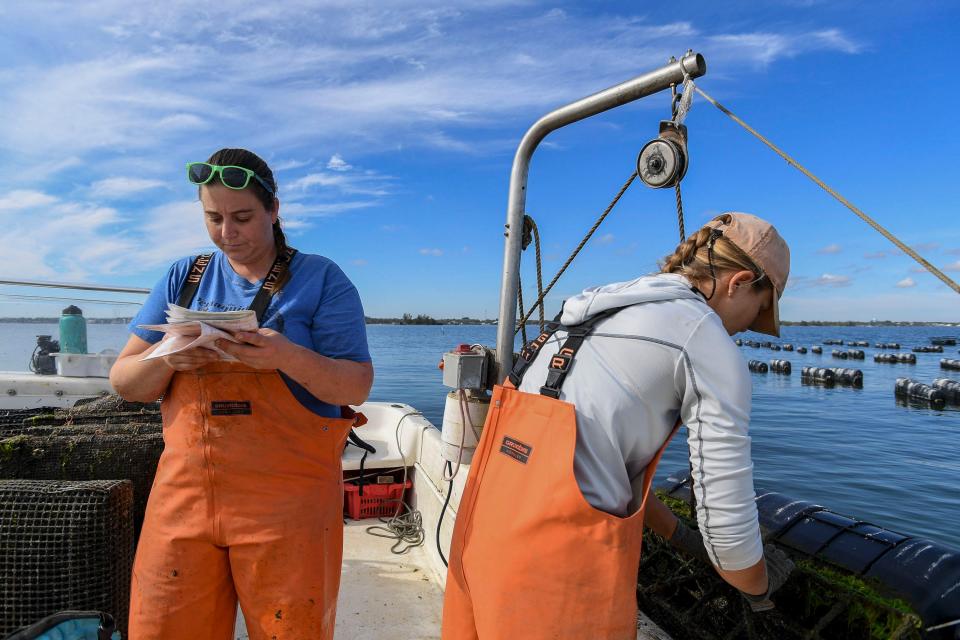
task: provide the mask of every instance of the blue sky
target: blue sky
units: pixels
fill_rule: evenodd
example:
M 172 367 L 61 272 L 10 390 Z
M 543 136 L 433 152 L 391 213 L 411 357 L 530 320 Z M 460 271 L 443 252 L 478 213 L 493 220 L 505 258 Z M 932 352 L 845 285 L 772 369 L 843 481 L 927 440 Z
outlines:
M 358 286 L 368 315 L 496 316 L 508 179 L 516 144 L 534 119 L 560 105 L 644 72 L 691 47 L 706 56 L 709 73 L 697 83 L 953 277 L 960 278 L 960 181 L 956 178 L 960 128 L 952 108 L 960 98 L 953 45 L 960 35 L 960 8 L 956 3 L 822 2 L 815 0 L 709 3 L 458 1 L 147 3 L 96 1 L 3 3 L 0 17 L 0 277 L 152 286 L 172 260 L 208 247 L 199 206 L 182 167 L 224 146 L 250 147 L 268 160 L 280 179 L 281 213 L 293 246 L 335 259 Z M 780 308 L 784 319 L 960 320 L 958 295 L 935 279 L 700 98 L 689 115 L 691 166 L 683 186 L 688 231 L 724 210 L 749 211 L 773 221 L 793 249 L 791 281 Z M 527 205 L 543 233 L 546 278 L 557 269 L 635 166 L 636 154 L 668 114 L 668 97 L 662 94 L 553 133 L 533 156 Z M 631 278 L 652 269 L 677 243 L 673 194 L 635 185 L 551 294 L 549 308 L 586 286 Z M 0 315 L 53 315 L 60 306 L 0 298 Z M 131 307 L 87 304 L 87 315 L 130 315 Z M 523 269 L 528 301 L 534 297 L 532 250 Z M 0 286 L 2 294 L 38 293 Z

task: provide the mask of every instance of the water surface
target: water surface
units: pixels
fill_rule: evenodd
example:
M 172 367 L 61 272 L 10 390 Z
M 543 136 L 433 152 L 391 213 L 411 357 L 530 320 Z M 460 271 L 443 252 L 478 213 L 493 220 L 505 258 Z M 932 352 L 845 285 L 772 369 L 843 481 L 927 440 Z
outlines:
M 743 347 L 743 357 L 768 361 L 777 357 L 792 361 L 793 375 L 753 374 L 754 398 L 751 430 L 756 485 L 822 504 L 834 510 L 910 534 L 925 535 L 960 549 L 960 534 L 956 527 L 960 504 L 960 458 L 956 455 L 960 438 L 960 409 L 939 410 L 898 404 L 893 393 L 895 378 L 905 376 L 929 383 L 936 377 L 960 378 L 960 372 L 941 371 L 939 363 L 942 357 L 960 358 L 957 347 L 946 347 L 943 354 L 917 354 L 917 365 L 874 364 L 871 356 L 879 350 L 866 347 L 866 361 L 834 360 L 829 353 L 834 347 L 825 346 L 823 356 Z M 371 400 L 404 402 L 420 409 L 437 427 L 441 424 L 445 394 L 437 364 L 443 352 L 461 343 L 495 344 L 495 326 L 406 326 L 370 325 L 367 331 L 377 374 Z M 929 336 L 959 334 L 959 329 L 938 327 L 785 327 L 780 342 L 809 346 L 830 338 L 900 343 L 904 352 L 914 345 L 929 344 Z M 38 332 L 57 336 L 57 325 L 0 324 L 0 370 L 25 370 Z M 799 371 L 805 365 L 854 367 L 864 370 L 864 389 L 801 386 Z M 91 350 L 121 348 L 127 336 L 123 325 L 89 325 L 88 342 Z M 687 467 L 685 433 L 682 429 L 663 457 L 660 474 Z M 766 340 L 763 336 L 744 333 L 744 338 Z

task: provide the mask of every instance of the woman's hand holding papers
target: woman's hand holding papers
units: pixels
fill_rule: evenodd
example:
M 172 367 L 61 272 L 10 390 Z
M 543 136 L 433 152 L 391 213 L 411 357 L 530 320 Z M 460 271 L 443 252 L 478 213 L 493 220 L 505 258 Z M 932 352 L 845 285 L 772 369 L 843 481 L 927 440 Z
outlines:
M 283 369 L 285 364 L 289 364 L 295 353 L 300 348 L 289 340 L 282 334 L 272 329 L 261 328 L 254 332 L 242 331 L 234 333 L 233 337 L 242 342 L 236 343 L 221 339 L 216 341 L 216 347 L 250 367 L 257 369 Z

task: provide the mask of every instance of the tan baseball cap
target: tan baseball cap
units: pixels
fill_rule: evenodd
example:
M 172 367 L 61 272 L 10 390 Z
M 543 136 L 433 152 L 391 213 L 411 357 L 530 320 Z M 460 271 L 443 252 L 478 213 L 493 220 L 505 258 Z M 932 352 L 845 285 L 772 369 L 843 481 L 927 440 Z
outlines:
M 728 212 L 719 216 L 704 226 L 721 230 L 724 238 L 733 243 L 751 258 L 773 285 L 772 300 L 769 310 L 760 313 L 750 329 L 759 332 L 779 337 L 780 333 L 779 308 L 779 299 L 783 294 L 789 273 L 790 263 L 790 253 L 787 244 L 771 224 L 751 214 L 736 212 Z M 729 223 L 722 220 L 729 215 Z

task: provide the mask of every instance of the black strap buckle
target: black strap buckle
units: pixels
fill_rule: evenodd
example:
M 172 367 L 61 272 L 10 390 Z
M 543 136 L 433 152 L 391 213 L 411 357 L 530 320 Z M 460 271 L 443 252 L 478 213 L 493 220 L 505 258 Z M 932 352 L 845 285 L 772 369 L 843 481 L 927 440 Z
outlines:
M 546 386 L 542 386 L 540 389 L 540 394 L 554 399 L 559 399 L 560 389 Z

